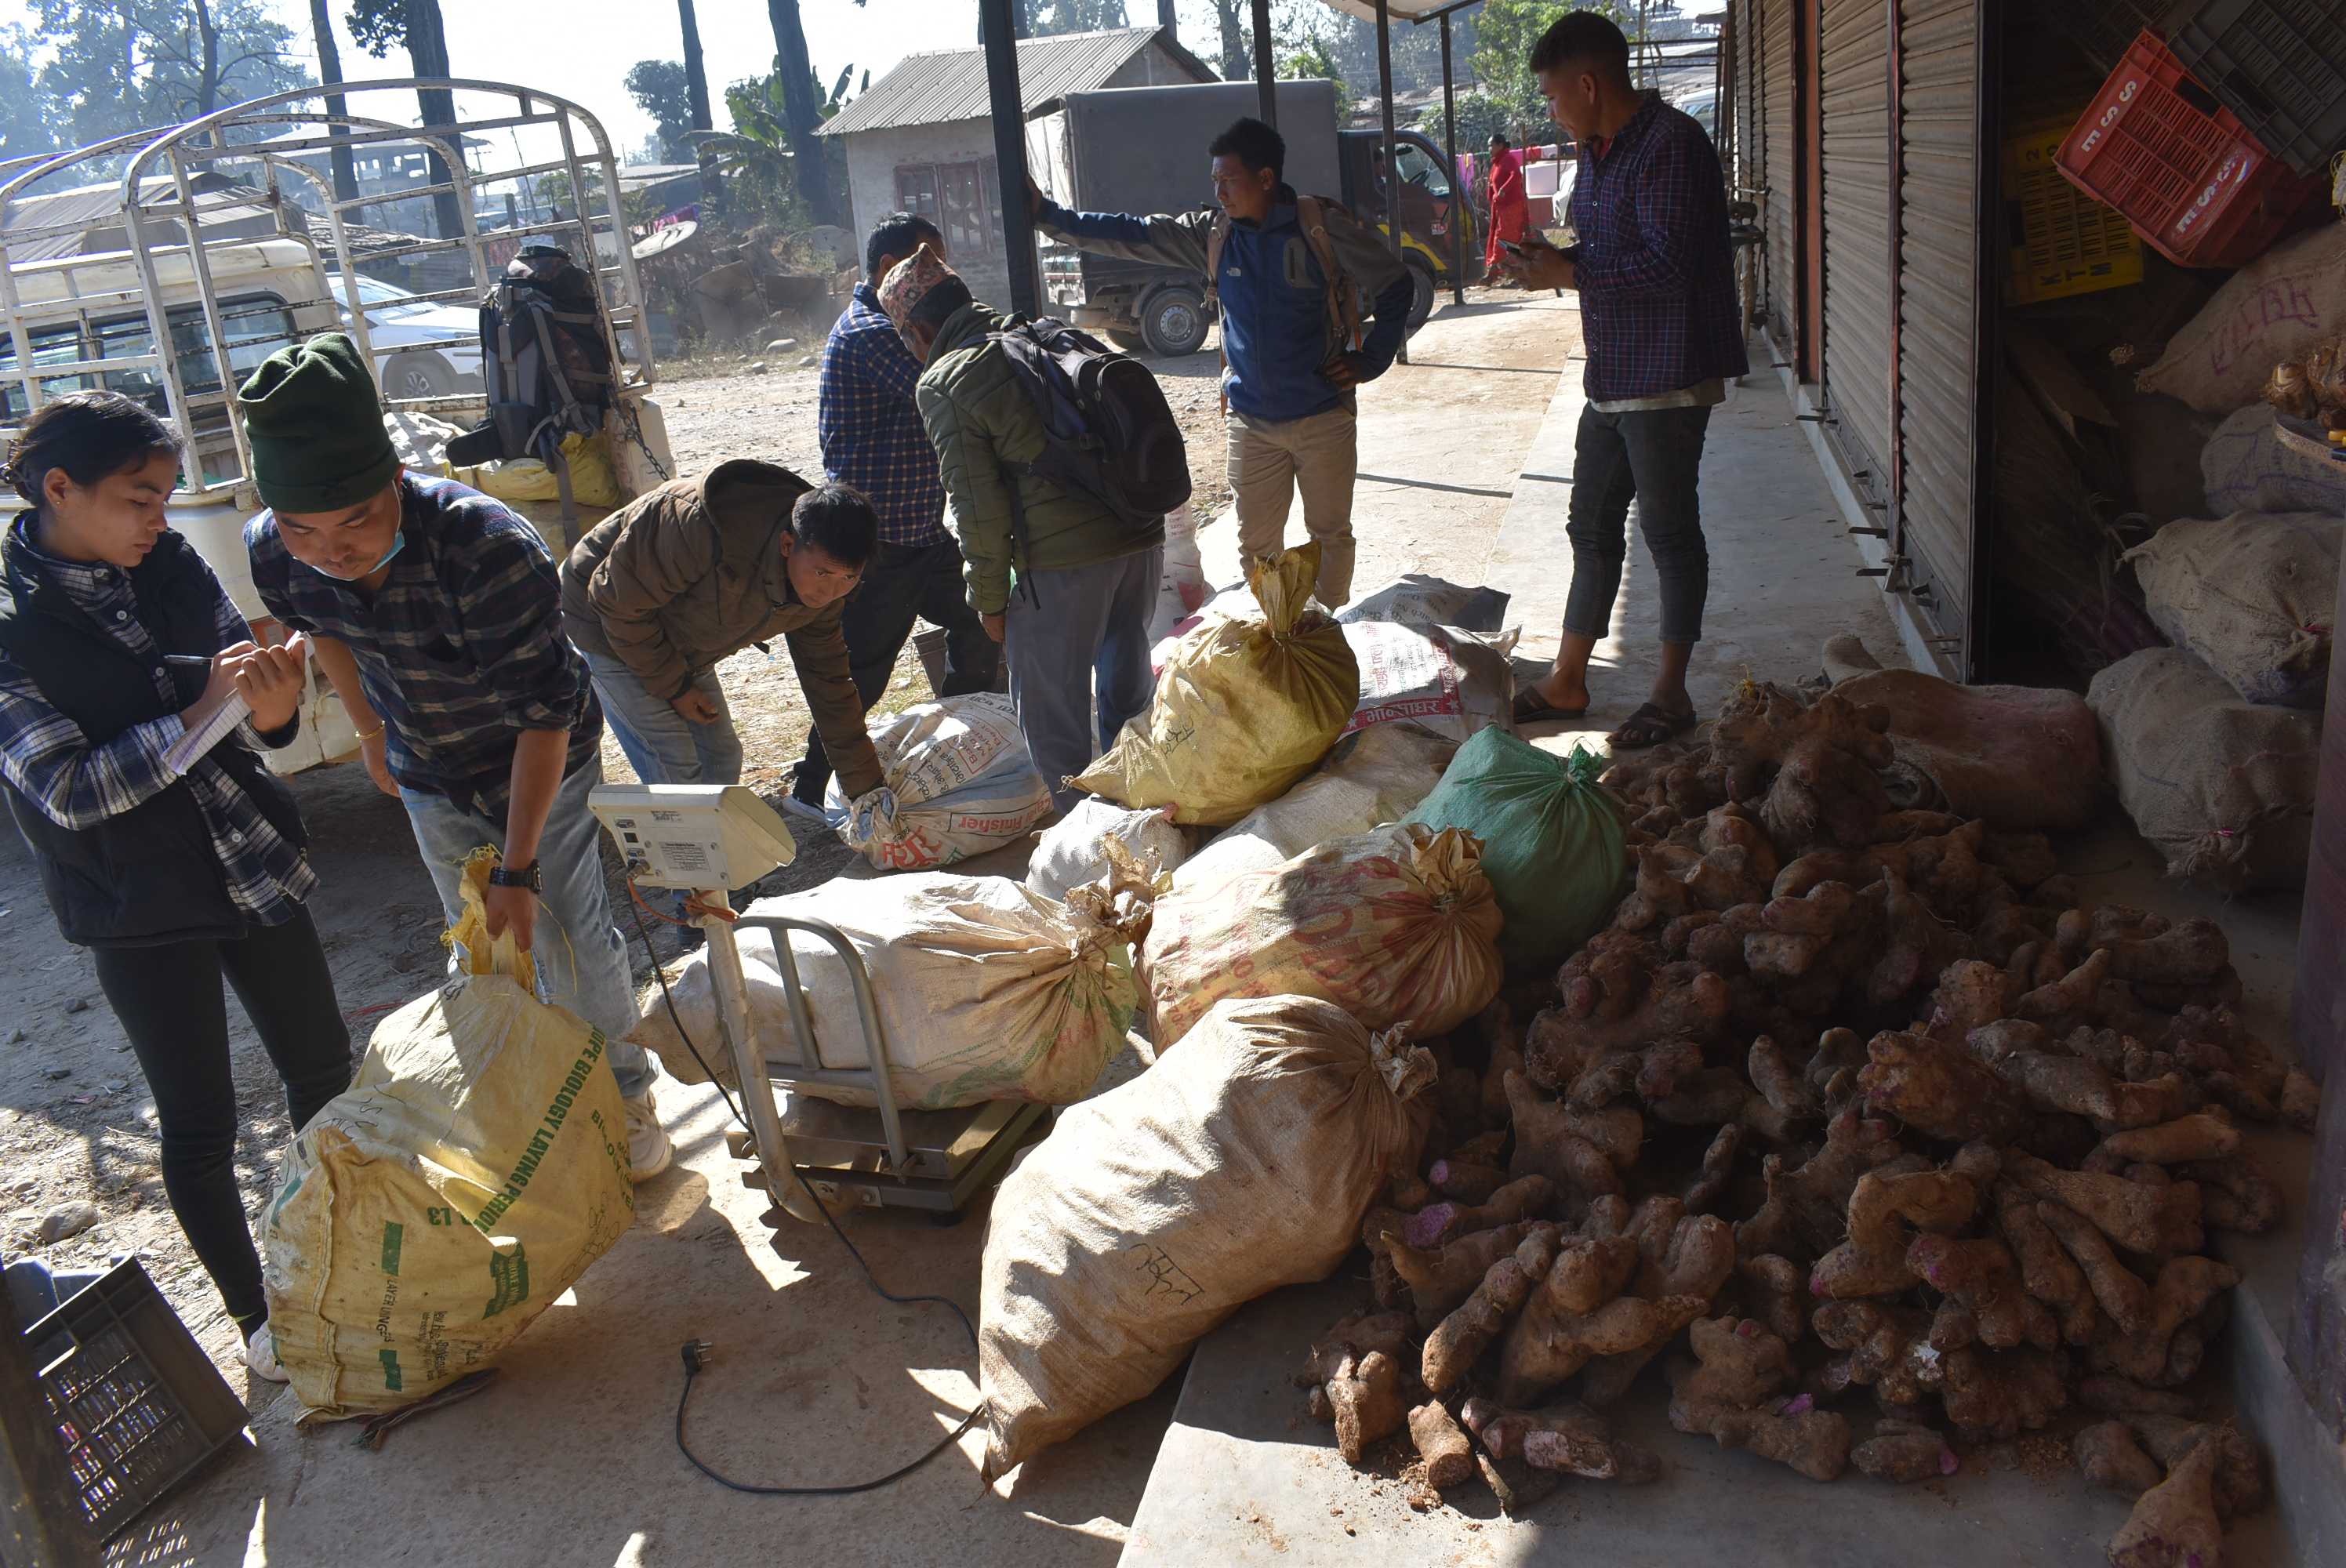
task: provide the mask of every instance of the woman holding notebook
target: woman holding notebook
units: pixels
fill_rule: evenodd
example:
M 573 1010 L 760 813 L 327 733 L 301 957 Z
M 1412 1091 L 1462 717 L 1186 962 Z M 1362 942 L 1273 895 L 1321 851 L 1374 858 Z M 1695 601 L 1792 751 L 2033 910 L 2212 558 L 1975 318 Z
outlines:
M 178 437 L 139 403 L 112 392 L 81 392 L 47 402 L 29 420 L 4 473 L 27 505 L 0 536 L 0 780 L 66 941 L 92 950 L 97 981 L 137 1055 L 157 1105 L 166 1196 L 245 1341 L 247 1364 L 257 1376 L 282 1380 L 268 1330 L 260 1268 L 235 1179 L 237 1107 L 222 976 L 234 989 L 284 1084 L 296 1131 L 350 1083 L 350 1040 L 306 901 L 317 886 L 296 805 L 259 753 L 293 740 L 306 688 L 302 644 L 259 647 L 209 567 L 165 522 L 181 457 Z

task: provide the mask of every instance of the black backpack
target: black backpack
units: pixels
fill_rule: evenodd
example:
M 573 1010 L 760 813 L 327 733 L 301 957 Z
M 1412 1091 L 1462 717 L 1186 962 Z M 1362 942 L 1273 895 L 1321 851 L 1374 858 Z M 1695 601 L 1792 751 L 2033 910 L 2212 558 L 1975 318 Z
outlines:
M 1137 533 L 1152 529 L 1192 495 L 1190 473 L 1182 432 L 1153 374 L 1139 362 L 1059 320 L 1016 321 L 990 338 L 1000 346 L 1044 425 L 1045 450 L 1023 471 L 1093 497 Z M 1024 519 L 1013 482 L 1014 520 L 1023 536 Z
M 612 399 L 612 362 L 593 280 L 559 248 L 539 241 L 518 254 L 481 302 L 481 338 L 490 418 L 448 444 L 449 461 L 460 466 L 525 457 L 536 457 L 556 470 L 567 494 L 567 473 L 559 445 L 566 434 L 597 434 Z

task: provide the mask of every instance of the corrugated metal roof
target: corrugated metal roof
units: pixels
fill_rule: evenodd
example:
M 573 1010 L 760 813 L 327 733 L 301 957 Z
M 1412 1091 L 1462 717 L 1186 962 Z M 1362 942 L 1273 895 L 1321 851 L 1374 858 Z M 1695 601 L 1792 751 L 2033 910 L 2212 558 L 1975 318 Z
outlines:
M 983 50 L 972 48 L 911 55 L 818 130 L 826 136 L 989 117 L 992 111 Z M 1072 92 L 1097 89 L 1160 36 L 1161 28 L 1128 28 L 1020 40 L 1017 50 L 1023 110 L 1030 117 Z M 1195 69 L 1200 81 L 1214 80 L 1213 74 L 1168 37 L 1163 41 L 1176 58 Z

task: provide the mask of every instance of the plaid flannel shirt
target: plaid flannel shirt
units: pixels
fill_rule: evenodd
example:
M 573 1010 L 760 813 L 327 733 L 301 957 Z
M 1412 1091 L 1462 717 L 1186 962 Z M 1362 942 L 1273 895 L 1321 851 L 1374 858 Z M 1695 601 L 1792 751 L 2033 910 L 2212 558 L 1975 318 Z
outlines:
M 1587 361 L 1584 387 L 1590 401 L 1601 402 L 1665 394 L 1748 371 L 1734 280 L 1723 173 L 1709 138 L 1691 117 L 1652 96 L 1601 151 L 1584 138 L 1568 215 L 1577 238 L 1575 257 Z
M 819 372 L 818 431 L 826 473 L 834 482 L 853 485 L 872 500 L 882 542 L 902 546 L 928 546 L 948 538 L 942 521 L 946 498 L 937 459 L 914 402 L 914 389 L 923 369 L 878 306 L 876 291 L 868 280 L 856 286 L 852 300 L 828 335 Z
M 601 718 L 581 657 L 564 635 L 557 565 L 536 531 L 503 504 L 451 480 L 408 473 L 402 477 L 403 546 L 372 598 L 291 558 L 270 511 L 249 522 L 245 536 L 256 586 L 270 613 L 288 626 L 342 642 L 355 657 L 368 699 L 386 727 L 386 759 L 394 779 L 406 789 L 442 796 L 493 821 L 505 817 L 515 740 L 521 730 L 568 730 L 567 770 L 598 757 Z
M 51 706 L 30 677 L 0 653 L 0 774 L 41 812 L 67 830 L 87 830 L 153 798 L 184 779 L 202 814 L 232 902 L 260 926 L 283 924 L 319 885 L 302 850 L 286 840 L 225 769 L 207 754 L 181 775 L 169 766 L 165 754 L 184 731 L 177 711 L 134 727 L 101 744 L 92 745 L 76 723 Z M 148 658 L 159 651 L 138 616 L 136 595 L 127 573 L 100 564 L 66 561 L 36 547 L 26 514 L 14 522 L 15 550 L 126 647 Z M 216 584 L 213 652 L 251 637 L 246 622 Z M 297 722 L 263 738 L 243 725 L 219 745 L 287 744 L 296 733 Z M 158 662 L 153 677 L 158 695 L 178 706 L 177 684 Z

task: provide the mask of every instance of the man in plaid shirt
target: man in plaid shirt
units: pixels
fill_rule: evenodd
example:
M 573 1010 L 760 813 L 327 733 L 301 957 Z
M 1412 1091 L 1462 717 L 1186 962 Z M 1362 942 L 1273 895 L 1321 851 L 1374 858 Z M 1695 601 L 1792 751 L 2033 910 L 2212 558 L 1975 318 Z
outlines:
M 880 219 L 866 239 L 866 276 L 827 339 L 820 370 L 818 427 L 827 476 L 863 493 L 878 515 L 880 544 L 842 618 L 853 680 L 867 712 L 876 704 L 917 619 L 925 619 L 947 633 L 946 674 L 940 695 L 987 690 L 994 684 L 1000 652 L 964 595 L 960 548 L 943 523 L 946 499 L 936 457 L 913 399 L 923 369 L 879 307 L 875 290 L 890 270 L 925 242 L 942 257 L 945 245 L 935 226 L 924 218 L 898 212 Z M 832 769 L 819 733 L 812 731 L 787 806 L 801 815 L 820 814 Z
M 1630 84 L 1626 37 L 1609 19 L 1589 11 L 1561 16 L 1535 46 L 1530 61 L 1554 119 L 1579 143 L 1579 170 L 1568 213 L 1578 241 L 1568 252 L 1528 241 L 1504 268 L 1526 286 L 1579 290 L 1587 367 L 1566 527 L 1575 564 L 1559 652 L 1551 673 L 1516 698 L 1518 722 L 1578 719 L 1590 705 L 1586 671 L 1596 644 L 1606 635 L 1625 560 L 1627 512 L 1634 499 L 1659 583 L 1661 656 L 1647 701 L 1611 735 L 1616 748 L 1650 747 L 1692 728 L 1697 717 L 1685 684 L 1688 664 L 1701 630 L 1709 565 L 1698 508 L 1698 473 L 1711 409 L 1725 400 L 1725 382 L 1748 371 L 1732 271 L 1724 178 L 1714 148 L 1698 122 Z

